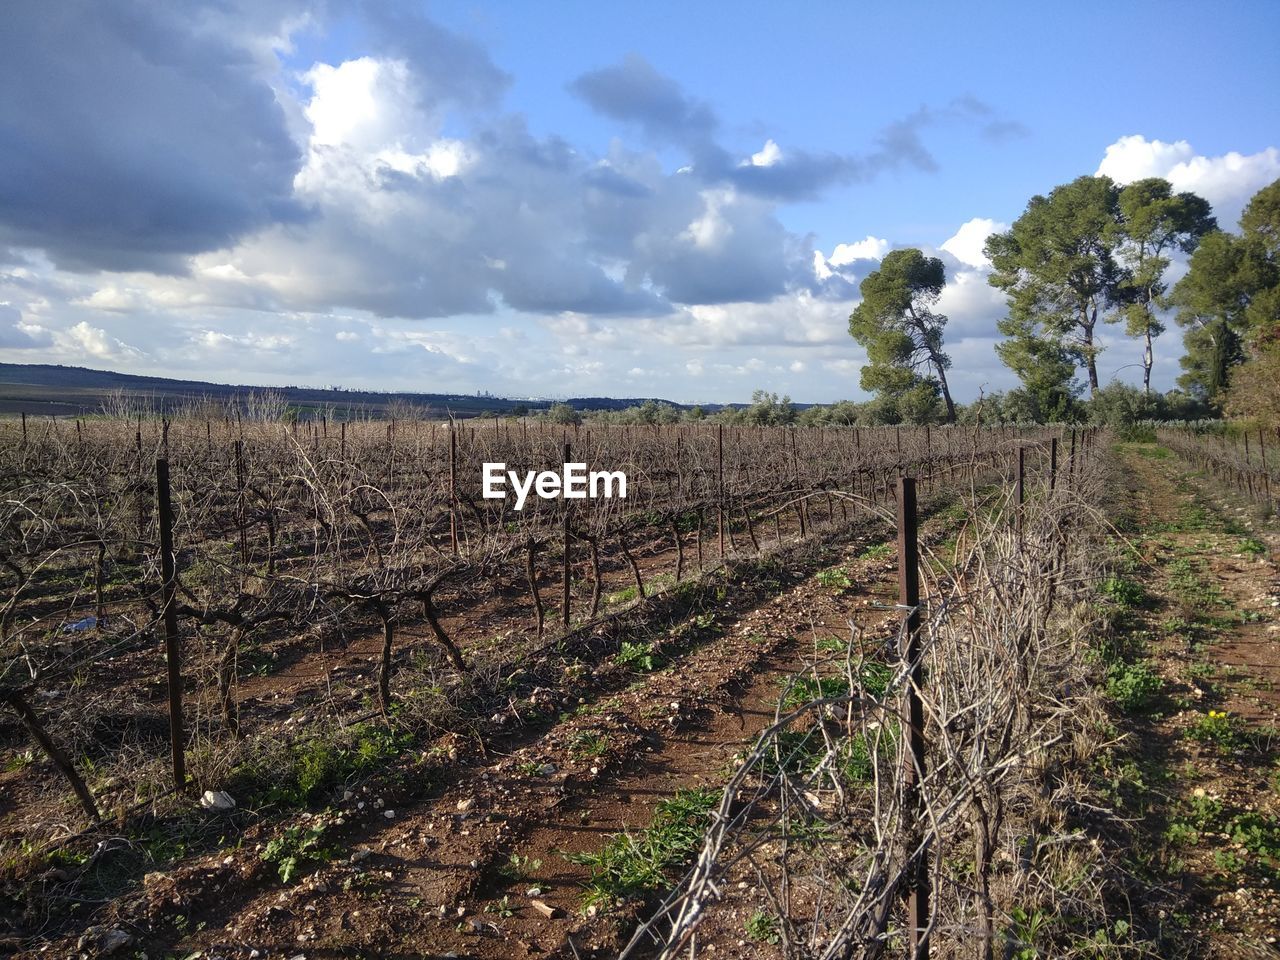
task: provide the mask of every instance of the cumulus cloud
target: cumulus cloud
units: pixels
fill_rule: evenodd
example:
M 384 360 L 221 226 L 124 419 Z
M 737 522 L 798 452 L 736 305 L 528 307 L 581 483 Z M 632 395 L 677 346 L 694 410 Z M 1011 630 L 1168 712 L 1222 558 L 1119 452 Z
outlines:
M 112 336 L 104 329 L 93 326 L 85 321 L 80 321 L 66 330 L 53 334 L 56 345 L 69 355 L 91 360 L 115 362 L 141 358 L 142 352 Z
M 1234 228 L 1244 207 L 1255 192 L 1280 177 L 1280 149 L 1269 147 L 1254 154 L 1244 155 L 1234 151 L 1215 157 L 1199 155 L 1188 141 L 1165 142 L 1158 139 L 1148 140 L 1142 135 L 1125 136 L 1108 146 L 1096 173 L 1108 176 L 1122 184 L 1146 177 L 1162 177 L 1168 180 L 1176 191 L 1191 191 L 1211 202 L 1220 225 L 1227 229 Z
M 292 181 L 301 158 L 274 92 L 252 51 L 232 36 L 205 28 L 205 19 L 195 3 L 153 4 L 135 0 L 108 3 L 80 0 L 51 4 L 36 0 L 15 0 L 4 7 L 5 27 L 0 33 L 0 86 L 8 92 L 0 101 L 0 244 L 43 248 L 60 266 L 75 270 L 110 269 L 183 270 L 185 255 L 216 248 L 267 224 L 296 220 L 300 213 L 292 195 Z
M 0 349 L 21 350 L 31 350 L 51 345 L 52 338 L 49 332 L 39 325 L 24 322 L 21 312 L 11 305 L 0 303 Z
M 475 42 L 444 29 L 409 5 L 383 0 L 228 0 L 216 4 L 14 0 L 0 44 L 0 82 L 27 95 L 0 101 L 0 262 L 22 264 L 0 274 L 0 343 L 3 357 L 120 366 L 133 370 L 261 382 L 332 382 L 337 355 L 342 375 L 386 387 L 546 392 L 550 377 L 574 393 L 612 393 L 621 376 L 686 399 L 690 384 L 726 377 L 767 381 L 772 390 L 811 393 L 818 378 L 842 378 L 852 395 L 863 356 L 846 331 L 858 284 L 893 245 L 877 235 L 838 244 L 827 255 L 783 223 L 782 206 L 896 170 L 937 170 L 929 133 L 951 125 L 996 141 L 1025 131 L 971 96 L 919 108 L 890 124 L 858 153 L 815 150 L 777 135 L 743 141 L 709 104 L 638 56 L 586 73 L 569 86 L 582 103 L 622 128 L 604 151 L 590 151 L 553 134 L 537 134 L 502 102 L 511 80 Z M 972 220 L 942 245 L 951 281 L 942 301 L 957 336 L 981 342 L 1000 298 L 984 284 L 981 241 L 995 221 Z M 306 32 L 324 43 L 293 45 Z M 296 53 L 321 49 L 319 62 Z
M 987 238 L 993 233 L 1004 232 L 1009 229 L 1008 225 L 988 218 L 974 218 L 961 225 L 957 232 L 940 245 L 940 249 L 949 253 L 961 263 L 974 268 L 985 269 L 992 265 L 983 252 Z
M 838 243 L 829 257 L 816 250 L 812 253 L 812 267 L 818 291 L 828 299 L 846 300 L 857 295 L 858 285 L 865 276 L 872 271 L 892 246 L 889 240 L 868 235 L 865 239 L 851 243 Z

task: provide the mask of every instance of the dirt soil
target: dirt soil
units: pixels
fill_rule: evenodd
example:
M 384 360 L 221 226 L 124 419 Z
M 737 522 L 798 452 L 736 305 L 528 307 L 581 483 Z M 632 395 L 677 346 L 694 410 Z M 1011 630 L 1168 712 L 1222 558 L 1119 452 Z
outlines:
M 1130 864 L 1141 907 L 1171 956 L 1227 957 L 1276 957 L 1280 952 L 1280 749 L 1280 534 L 1275 521 L 1219 485 L 1212 485 L 1166 449 L 1152 445 L 1128 445 L 1122 453 L 1135 529 L 1127 534 L 1142 561 L 1133 576 L 1147 594 L 1134 611 L 1128 637 L 1140 644 L 1165 683 L 1162 695 L 1149 714 L 1128 717 L 1119 761 L 1111 771 L 1122 814 L 1134 817 Z
M 652 641 L 654 669 L 582 662 L 583 673 L 535 691 L 523 716 L 514 702 L 489 742 L 448 734 L 394 775 L 348 791 L 329 810 L 297 816 L 287 829 L 304 832 L 314 827 L 324 847 L 285 885 L 261 853 L 281 829 L 265 823 L 248 827 L 239 844 L 147 876 L 142 889 L 101 906 L 87 935 L 57 938 L 32 955 L 98 955 L 110 931 L 120 931 L 149 956 L 262 957 L 439 956 L 614 955 L 640 904 L 617 911 L 585 911 L 581 884 L 588 870 L 563 855 L 600 848 L 616 832 L 648 826 L 657 803 L 682 788 L 723 784 L 740 753 L 772 719 L 781 684 L 814 656 L 817 640 L 850 637 L 854 625 L 867 638 L 884 638 L 896 629 L 893 553 L 873 526 L 781 555 L 785 567 L 757 569 L 755 582 L 724 583 L 721 602 L 706 605 L 665 636 Z M 847 572 L 851 587 L 822 585 L 814 570 L 835 567 Z M 950 520 L 940 516 L 925 525 L 925 538 L 939 538 Z M 734 601 L 734 592 L 762 598 L 746 608 Z M 656 550 L 648 559 L 656 565 L 668 559 Z M 286 693 L 281 707 L 301 705 Z

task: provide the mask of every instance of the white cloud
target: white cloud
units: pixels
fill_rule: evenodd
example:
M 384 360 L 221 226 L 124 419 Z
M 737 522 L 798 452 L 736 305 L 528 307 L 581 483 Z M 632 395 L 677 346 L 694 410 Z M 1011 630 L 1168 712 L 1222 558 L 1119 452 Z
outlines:
M 53 342 L 50 333 L 40 325 L 24 321 L 22 314 L 17 308 L 5 303 L 0 303 L 0 350 L 29 350 L 48 346 Z
M 782 151 L 773 139 L 768 139 L 760 151 L 751 155 L 749 162 L 744 160 L 743 165 L 747 165 L 759 167 L 770 167 L 776 165 L 782 158 Z
M 865 239 L 852 243 L 844 243 L 838 244 L 831 255 L 827 259 L 832 266 L 844 266 L 858 260 L 881 260 L 892 246 L 889 240 L 868 235 Z
M 852 266 L 859 262 L 878 261 L 890 250 L 892 245 L 889 240 L 868 235 L 865 239 L 851 243 L 839 243 L 828 258 L 819 251 L 814 251 L 812 260 L 814 274 L 819 281 L 825 281 L 842 272 L 840 268 Z
M 725 215 L 726 208 L 733 206 L 734 196 L 732 189 L 714 189 L 702 191 L 704 210 L 701 216 L 691 222 L 681 236 L 700 248 L 713 251 L 721 248 L 734 232 L 734 226 Z
M 1234 229 L 1244 207 L 1255 192 L 1280 177 L 1280 150 L 1272 146 L 1248 156 L 1232 151 L 1220 156 L 1210 157 L 1196 154 L 1191 144 L 1183 139 L 1169 144 L 1157 139 L 1149 141 L 1141 135 L 1124 136 L 1107 147 L 1096 174 L 1108 176 L 1122 184 L 1146 177 L 1162 177 L 1168 180 L 1176 191 L 1191 191 L 1211 202 L 1220 227 Z
M 59 348 L 73 356 L 81 356 L 110 361 L 135 360 L 142 357 L 141 352 L 107 333 L 104 329 L 92 326 L 87 321 L 80 321 L 64 331 L 55 333 L 54 338 L 56 344 Z
M 973 218 L 965 223 L 947 240 L 940 245 L 940 249 L 948 252 L 962 263 L 975 268 L 985 269 L 992 266 L 982 251 L 986 241 L 991 234 L 1008 230 L 1008 225 L 989 218 Z

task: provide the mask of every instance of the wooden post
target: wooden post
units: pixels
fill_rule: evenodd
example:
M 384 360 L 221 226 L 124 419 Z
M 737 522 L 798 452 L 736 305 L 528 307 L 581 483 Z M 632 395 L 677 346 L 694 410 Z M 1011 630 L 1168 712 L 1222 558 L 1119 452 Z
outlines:
M 162 595 L 168 689 L 171 750 L 174 781 L 177 790 L 186 787 L 182 695 L 181 654 L 178 630 L 176 602 L 176 562 L 173 539 L 173 519 L 170 496 L 169 465 L 162 457 L 156 461 L 157 509 L 160 533 L 160 556 L 162 575 Z
M 920 825 L 924 814 L 920 783 L 925 771 L 926 747 L 924 732 L 924 714 L 921 693 L 924 677 L 921 663 L 919 566 L 916 491 L 914 478 L 903 476 L 897 482 L 898 515 L 897 534 L 899 601 L 906 614 L 902 654 L 908 669 L 903 721 L 908 743 L 902 771 L 904 787 L 904 822 L 906 827 L 908 852 L 914 851 L 920 844 Z M 916 960 L 927 960 L 930 945 L 924 932 L 928 925 L 930 892 L 927 853 L 922 850 L 916 860 L 907 895 L 907 925 L 912 957 Z

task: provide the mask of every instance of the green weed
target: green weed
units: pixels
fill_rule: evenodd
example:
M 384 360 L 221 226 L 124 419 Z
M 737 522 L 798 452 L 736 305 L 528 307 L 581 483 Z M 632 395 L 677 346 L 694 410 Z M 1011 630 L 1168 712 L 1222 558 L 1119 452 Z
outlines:
M 745 922 L 744 927 L 747 938 L 755 942 L 776 945 L 781 941 L 778 918 L 767 912 L 757 909 Z
M 711 812 L 719 800 L 719 792 L 711 789 L 680 790 L 672 797 L 658 803 L 651 827 L 637 834 L 626 832 L 614 835 L 599 852 L 573 853 L 562 854 L 568 861 L 590 867 L 590 878 L 586 883 L 585 905 L 605 905 L 663 888 L 667 883 L 670 872 L 687 861 L 701 846 L 705 828 Z
M 325 828 L 321 824 L 308 827 L 294 826 L 286 828 L 284 833 L 270 841 L 261 854 L 261 860 L 275 864 L 281 881 L 288 884 L 298 872 L 309 864 L 326 862 L 332 858 L 334 852 L 321 845 Z

